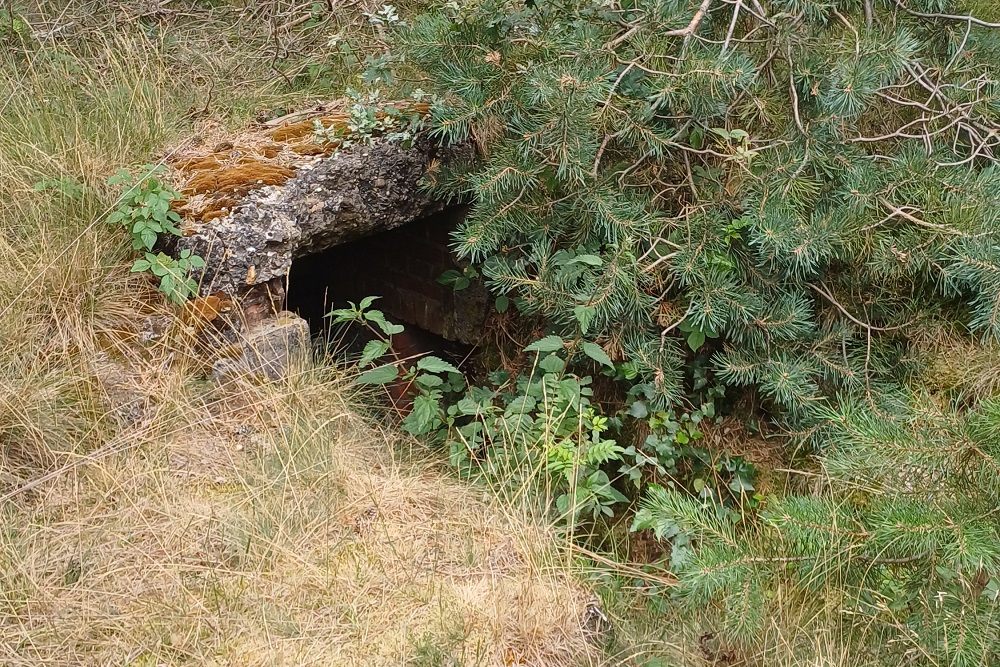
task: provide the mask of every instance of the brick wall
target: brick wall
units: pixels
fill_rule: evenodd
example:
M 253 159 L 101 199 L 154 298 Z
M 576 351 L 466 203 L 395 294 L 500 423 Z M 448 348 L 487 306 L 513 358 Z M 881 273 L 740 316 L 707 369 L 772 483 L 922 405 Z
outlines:
M 462 210 L 451 209 L 441 214 L 357 241 L 296 261 L 289 276 L 289 306 L 314 323 L 323 314 L 323 302 L 337 307 L 371 294 L 381 296 L 378 305 L 391 319 L 419 327 L 450 340 L 474 344 L 479 339 L 486 313 L 487 296 L 475 287 L 456 292 L 449 286 L 437 282 L 443 272 L 458 267 L 449 249 L 451 231 L 462 218 Z

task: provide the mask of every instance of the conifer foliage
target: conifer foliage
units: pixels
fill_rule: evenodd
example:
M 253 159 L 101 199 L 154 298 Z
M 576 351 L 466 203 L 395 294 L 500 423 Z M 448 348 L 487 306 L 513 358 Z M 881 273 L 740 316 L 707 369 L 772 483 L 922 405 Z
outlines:
M 1000 28 L 958 16 L 945 0 L 662 0 L 630 2 L 472 0 L 418 16 L 402 39 L 405 56 L 443 101 L 434 107 L 434 131 L 444 142 L 475 141 L 481 158 L 441 176 L 438 190 L 475 201 L 475 209 L 456 237 L 457 254 L 480 264 L 492 290 L 511 297 L 523 312 L 543 314 L 553 326 L 600 341 L 613 357 L 636 362 L 664 401 L 678 396 L 680 324 L 719 338 L 713 365 L 728 384 L 756 387 L 776 410 L 802 423 L 832 390 L 859 391 L 894 374 L 908 327 L 928 309 L 952 309 L 978 335 L 1000 336 L 1000 176 L 994 159 L 1000 148 Z
M 734 525 L 678 491 L 658 490 L 646 499 L 637 524 L 682 526 L 700 541 L 682 576 L 681 597 L 723 610 L 731 636 L 748 641 L 759 629 L 782 582 L 793 582 L 799 594 L 834 590 L 841 620 L 887 641 L 869 651 L 874 658 L 940 664 L 997 664 L 1000 476 L 1000 409 L 994 398 L 980 395 L 958 409 L 920 391 L 910 343 L 930 320 L 950 319 L 970 337 L 1000 339 L 1000 26 L 950 0 L 472 0 L 443 4 L 416 18 L 402 33 L 399 46 L 408 67 L 441 101 L 433 107 L 433 133 L 444 142 L 474 141 L 478 156 L 468 164 L 448 166 L 433 185 L 441 193 L 475 202 L 472 213 L 455 235 L 456 253 L 477 265 L 492 291 L 547 322 L 555 333 L 600 344 L 613 360 L 636 369 L 648 401 L 665 407 L 681 399 L 689 346 L 729 388 L 740 388 L 792 432 L 805 435 L 819 461 L 820 492 L 769 499 L 760 513 Z
M 812 633 L 838 624 L 869 664 L 994 665 L 1000 658 L 1000 402 L 995 397 L 963 416 L 942 409 L 923 395 L 905 400 L 894 397 L 874 406 L 865 401 L 846 401 L 826 414 L 829 452 L 822 460 L 823 493 L 773 498 L 749 526 L 735 526 L 707 511 L 701 503 L 678 493 L 656 488 L 645 500 L 637 522 L 656 531 L 678 528 L 701 537 L 700 548 L 680 567 L 679 599 L 697 611 L 716 603 L 722 626 L 732 638 L 751 643 L 769 619 L 780 615 L 778 600 L 787 595 L 799 596 L 810 620 L 800 630 Z

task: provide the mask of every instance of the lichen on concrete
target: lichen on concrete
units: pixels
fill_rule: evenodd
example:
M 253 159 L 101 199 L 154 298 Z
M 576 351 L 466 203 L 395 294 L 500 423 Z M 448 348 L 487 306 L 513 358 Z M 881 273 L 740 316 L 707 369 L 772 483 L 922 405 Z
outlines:
M 206 259 L 206 270 L 198 276 L 203 294 L 222 292 L 241 298 L 255 287 L 283 280 L 295 259 L 365 236 L 392 229 L 440 210 L 444 204 L 430 198 L 422 188 L 422 181 L 438 160 L 450 160 L 465 152 L 467 148 L 442 149 L 429 140 L 420 140 L 408 147 L 377 138 L 372 144 L 356 146 L 302 165 L 293 177 L 280 185 L 263 186 L 248 193 L 225 215 L 206 222 L 195 222 L 178 242 L 179 249 L 189 249 Z

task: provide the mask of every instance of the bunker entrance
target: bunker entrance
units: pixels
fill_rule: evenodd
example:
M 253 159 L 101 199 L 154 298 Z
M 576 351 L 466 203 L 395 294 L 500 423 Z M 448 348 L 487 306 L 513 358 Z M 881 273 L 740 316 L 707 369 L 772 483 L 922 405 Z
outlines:
M 309 322 L 313 335 L 339 348 L 355 351 L 368 337 L 357 328 L 332 327 L 326 315 L 331 309 L 346 307 L 349 302 L 359 303 L 366 296 L 382 297 L 372 306 L 383 311 L 388 319 L 406 327 L 408 341 L 420 336 L 426 351 L 437 353 L 476 344 L 480 338 L 486 311 L 486 294 L 474 286 L 456 292 L 450 285 L 443 285 L 438 281 L 447 270 L 460 270 L 449 248 L 450 233 L 465 215 L 463 209 L 453 208 L 392 230 L 333 247 L 322 252 L 296 259 L 288 276 L 287 309 L 294 311 Z

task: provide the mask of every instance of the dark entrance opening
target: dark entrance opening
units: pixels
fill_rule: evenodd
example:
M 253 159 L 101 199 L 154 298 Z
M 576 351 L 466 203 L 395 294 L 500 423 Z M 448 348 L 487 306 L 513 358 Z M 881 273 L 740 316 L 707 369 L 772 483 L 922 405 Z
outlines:
M 324 316 L 332 309 L 346 307 L 349 301 L 357 303 L 367 296 L 382 297 L 372 306 L 383 311 L 390 320 L 405 326 L 409 337 L 433 335 L 442 344 L 457 343 L 469 346 L 478 342 L 486 312 L 486 294 L 474 286 L 457 292 L 449 285 L 440 284 L 439 279 L 447 270 L 459 268 L 449 248 L 451 232 L 464 216 L 464 209 L 453 208 L 392 230 L 333 247 L 325 251 L 298 259 L 294 263 L 288 277 L 287 309 L 296 312 L 309 322 L 314 336 L 323 338 L 335 346 L 356 349 L 359 341 L 364 344 L 364 332 L 330 328 L 330 319 Z

